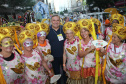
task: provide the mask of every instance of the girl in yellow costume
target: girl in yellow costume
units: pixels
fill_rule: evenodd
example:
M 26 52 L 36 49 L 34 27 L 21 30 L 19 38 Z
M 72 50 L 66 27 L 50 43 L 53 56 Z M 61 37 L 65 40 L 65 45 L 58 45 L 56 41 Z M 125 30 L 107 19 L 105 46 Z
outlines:
M 126 37 L 126 30 L 122 25 L 116 24 L 114 26 L 113 24 L 112 33 L 112 41 L 109 45 L 107 49 L 106 60 L 104 63 L 106 63 L 105 74 L 104 72 L 105 76 L 106 80 L 107 80 L 107 84 L 111 84 L 109 83 L 116 84 L 125 84 L 126 82 L 126 45 L 123 41 Z
M 110 18 L 110 20 L 111 26 L 114 24 L 112 23 L 117 23 L 123 25 L 124 25 L 124 17 L 120 14 L 113 14 Z M 107 42 L 109 41 L 111 36 L 112 36 L 112 27 L 107 27 L 109 28 L 106 28 L 104 34 L 105 34 L 105 38 Z
M 49 73 L 51 77 L 53 75 L 49 68 L 48 67 L 46 63 L 43 59 L 43 58 L 40 53 L 41 52 L 36 51 L 38 50 L 33 49 L 34 41 L 35 39 L 36 41 L 36 36 L 33 31 L 27 30 L 22 31 L 19 35 L 19 41 L 21 45 L 22 47 L 23 45 L 24 50 L 22 52 L 24 53 L 20 56 L 24 59 L 26 67 L 25 68 L 25 77 L 27 82 L 25 83 L 30 84 L 45 84 L 47 77 L 45 74 L 44 69 L 45 67 L 46 69 Z
M 79 43 L 80 45 L 78 46 L 79 54 L 80 58 L 81 56 L 80 66 L 82 67 L 81 70 L 82 84 L 94 84 L 95 82 L 95 71 L 96 63 L 95 52 L 95 48 L 93 44 L 92 43 L 93 39 L 91 35 L 91 33 L 93 30 L 91 22 L 89 19 L 82 19 L 78 21 L 77 24 L 80 30 L 80 35 L 81 33 L 82 41 L 81 39 Z M 98 76 L 100 76 L 100 70 L 99 69 L 98 73 L 99 71 Z
M 38 23 L 37 25 L 36 23 L 35 30 L 38 40 L 37 38 L 38 42 L 38 44 L 36 48 L 37 49 L 39 50 L 41 54 L 44 58 L 44 59 L 46 62 L 51 71 L 52 72 L 53 72 L 52 63 L 50 63 L 54 60 L 52 55 L 51 54 L 51 47 L 48 40 L 46 38 L 47 34 L 48 36 L 49 30 L 49 25 L 45 23 Z M 50 77 L 48 77 L 48 79 L 46 83 L 47 84 L 51 83 L 50 82 L 49 79 L 50 81 Z M 47 70 L 45 70 L 46 74 L 49 75 Z
M 79 38 L 77 37 L 75 37 L 76 32 L 77 34 L 78 29 L 75 22 L 68 22 L 64 24 L 63 29 L 64 33 L 66 34 L 66 38 L 67 38 L 64 43 L 64 47 L 63 60 L 63 68 L 65 72 L 66 70 L 68 77 L 67 84 L 81 84 L 81 80 L 80 71 L 81 70 L 80 63 L 80 57 L 78 56 L 78 52 Z
M 10 28 L 6 27 L 1 27 L 0 30 L 0 47 L 2 51 L 0 53 L 0 67 L 1 67 L 0 69 L 2 69 L 2 71 L 0 71 L 0 74 L 3 74 L 5 80 L 7 84 L 22 84 L 26 81 L 25 80 L 23 76 L 24 62 L 21 58 L 19 54 L 14 50 L 13 51 L 14 44 L 14 40 L 13 42 L 14 38 L 14 30 Z M 3 79 L 2 75 L 0 78 L 2 77 Z M 0 81 L 2 81 L 1 79 Z M 1 73 L 2 72 L 4 73 Z

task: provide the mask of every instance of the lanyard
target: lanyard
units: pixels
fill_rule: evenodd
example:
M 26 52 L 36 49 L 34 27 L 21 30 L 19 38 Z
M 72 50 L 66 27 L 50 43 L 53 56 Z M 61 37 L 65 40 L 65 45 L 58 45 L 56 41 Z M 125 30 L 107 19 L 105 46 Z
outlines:
M 57 35 L 58 35 L 54 30 L 53 28 L 53 32 Z M 59 28 L 60 30 L 60 35 L 61 33 L 61 28 Z

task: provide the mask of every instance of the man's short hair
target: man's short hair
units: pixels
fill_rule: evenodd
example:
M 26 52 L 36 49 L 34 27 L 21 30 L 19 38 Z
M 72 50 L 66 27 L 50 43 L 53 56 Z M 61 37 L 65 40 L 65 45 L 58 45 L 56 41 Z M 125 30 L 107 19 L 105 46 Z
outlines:
M 58 16 L 60 19 L 60 16 L 56 14 L 55 14 L 51 17 L 51 21 L 53 17 Z

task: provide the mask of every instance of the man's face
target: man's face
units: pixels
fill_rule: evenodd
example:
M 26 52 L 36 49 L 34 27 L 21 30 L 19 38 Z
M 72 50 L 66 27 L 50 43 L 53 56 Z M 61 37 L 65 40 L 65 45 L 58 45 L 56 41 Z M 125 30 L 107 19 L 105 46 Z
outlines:
M 58 16 L 54 16 L 54 18 L 53 16 L 51 22 L 52 24 L 53 29 L 54 28 L 58 28 L 60 24 L 60 17 Z

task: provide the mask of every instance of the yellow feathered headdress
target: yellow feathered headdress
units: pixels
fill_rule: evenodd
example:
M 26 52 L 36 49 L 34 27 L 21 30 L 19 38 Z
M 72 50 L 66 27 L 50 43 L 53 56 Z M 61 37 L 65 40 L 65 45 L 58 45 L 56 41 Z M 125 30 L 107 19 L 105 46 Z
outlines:
M 120 14 L 113 14 L 110 18 L 110 23 L 114 22 L 112 21 L 114 20 L 118 20 L 119 22 L 119 24 L 123 25 L 124 23 L 124 17 Z
M 64 33 L 66 33 L 66 30 L 72 30 L 74 33 L 75 35 L 77 33 L 79 29 L 78 28 L 75 22 L 68 22 L 64 24 L 63 29 Z
M 126 28 L 123 26 L 119 24 L 113 24 L 112 31 L 112 33 L 118 35 L 122 40 L 126 38 Z
M 0 43 L 4 38 L 9 37 L 14 41 L 14 29 L 7 27 L 0 27 Z

